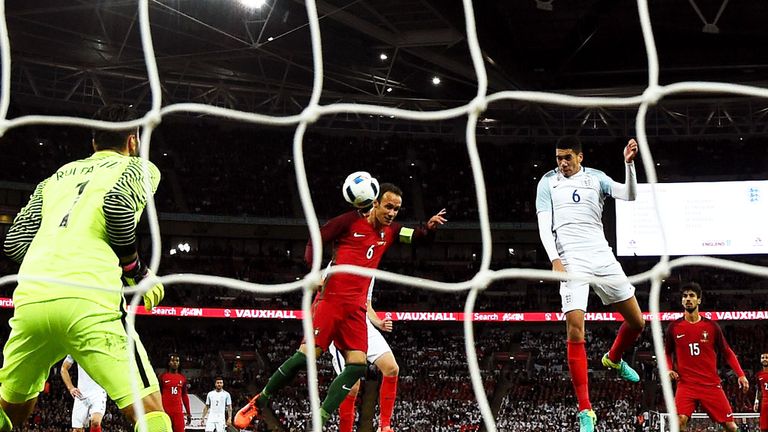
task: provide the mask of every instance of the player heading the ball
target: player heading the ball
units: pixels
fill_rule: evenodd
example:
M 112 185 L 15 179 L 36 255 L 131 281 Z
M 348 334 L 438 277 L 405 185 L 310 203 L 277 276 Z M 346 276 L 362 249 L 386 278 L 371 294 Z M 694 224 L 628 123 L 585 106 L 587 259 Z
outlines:
M 344 273 L 333 273 L 326 279 L 313 303 L 312 314 L 317 355 L 328 349 L 332 341 L 344 357 L 345 366 L 331 384 L 321 406 L 321 420 L 323 425 L 337 409 L 354 385 L 365 374 L 368 343 L 366 316 L 367 293 L 372 278 Z M 437 227 L 445 222 L 445 208 L 430 218 L 424 227 L 406 228 L 395 222 L 402 204 L 402 191 L 392 183 L 382 183 L 378 198 L 373 201 L 371 211 L 365 214 L 360 210 L 350 211 L 329 220 L 320 230 L 323 244 L 333 244 L 337 247 L 332 265 L 355 265 L 373 269 L 377 268 L 385 252 L 395 243 L 408 243 L 431 240 Z M 290 383 L 301 369 L 306 367 L 307 345 L 302 341 L 297 352 L 283 363 L 270 378 L 263 390 L 235 415 L 234 425 L 243 430 L 265 409 L 276 392 Z M 305 252 L 305 258 L 310 267 L 312 263 L 312 245 L 310 241 Z
M 615 258 L 603 232 L 602 215 L 605 197 L 632 201 L 636 198 L 637 183 L 634 162 L 639 147 L 634 139 L 629 141 L 623 152 L 625 167 L 625 182 L 620 185 L 601 171 L 581 166 L 584 156 L 581 143 L 576 136 L 564 136 L 558 140 L 555 150 L 557 168 L 546 173 L 538 183 L 536 205 L 540 238 L 555 271 L 607 279 L 608 283 L 592 286 L 605 305 L 612 305 L 625 319 L 610 350 L 602 358 L 602 365 L 617 371 L 621 378 L 631 382 L 639 382 L 639 376 L 622 358 L 623 353 L 633 345 L 644 328 L 645 322 L 634 294 L 635 289 L 629 282 L 622 268 Z M 588 385 L 588 367 L 585 343 L 585 313 L 588 305 L 589 283 L 581 281 L 569 280 L 560 283 L 560 293 L 567 331 L 567 358 L 573 386 L 578 402 L 578 417 L 580 432 L 591 432 L 595 430 L 596 416 L 590 403 Z

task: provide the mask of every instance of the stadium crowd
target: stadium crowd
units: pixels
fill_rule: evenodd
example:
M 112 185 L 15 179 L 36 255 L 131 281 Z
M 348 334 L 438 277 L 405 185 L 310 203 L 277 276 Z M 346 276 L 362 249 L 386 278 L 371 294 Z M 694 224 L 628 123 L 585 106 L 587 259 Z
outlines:
M 162 171 L 164 180 L 156 196 L 159 211 L 257 217 L 304 218 L 296 185 L 295 164 L 291 151 L 292 131 L 201 121 L 192 125 L 168 119 L 153 134 L 150 156 Z M 382 181 L 394 181 L 405 191 L 404 213 L 410 218 L 420 219 L 445 206 L 452 221 L 476 221 L 478 216 L 475 187 L 465 143 L 459 140 L 394 136 L 366 137 L 308 133 L 304 141 L 304 157 L 315 208 L 321 219 L 338 213 L 341 182 L 348 173 L 357 170 L 367 170 Z M 480 150 L 491 220 L 495 222 L 535 222 L 534 198 L 537 182 L 541 175 L 555 166 L 553 147 L 554 140 L 539 139 L 529 143 L 481 143 Z M 652 137 L 651 145 L 661 181 L 746 180 L 765 179 L 763 143 L 757 138 L 688 142 L 667 142 Z M 15 128 L 1 138 L 0 180 L 35 184 L 63 163 L 90 155 L 90 131 L 84 128 L 56 127 Z M 585 166 L 598 167 L 614 178 L 623 178 L 621 159 L 622 139 L 592 142 L 585 137 Z M 702 164 L 693 165 L 684 163 L 694 146 Z M 638 164 L 638 181 L 644 181 L 643 164 Z M 728 167 L 739 166 L 738 172 Z M 345 157 L 338 157 L 342 148 Z M 230 168 L 235 161 L 238 169 Z

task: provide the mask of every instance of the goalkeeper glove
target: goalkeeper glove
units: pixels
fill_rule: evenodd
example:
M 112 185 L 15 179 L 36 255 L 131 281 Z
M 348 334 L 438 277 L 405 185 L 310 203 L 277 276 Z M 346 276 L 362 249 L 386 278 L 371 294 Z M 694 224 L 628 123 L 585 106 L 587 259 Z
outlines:
M 136 286 L 143 280 L 148 277 L 157 279 L 148 267 L 137 257 L 136 260 L 122 267 L 123 272 L 122 279 L 126 286 Z M 157 280 L 150 289 L 143 294 L 143 300 L 146 311 L 150 311 L 160 303 L 164 297 L 164 286 Z

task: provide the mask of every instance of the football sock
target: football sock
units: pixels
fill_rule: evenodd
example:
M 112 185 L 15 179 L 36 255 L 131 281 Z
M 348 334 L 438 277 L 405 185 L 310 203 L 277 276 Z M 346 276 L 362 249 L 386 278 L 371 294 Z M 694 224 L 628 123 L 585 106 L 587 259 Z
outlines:
M 625 321 L 621 326 L 614 342 L 608 354 L 608 358 L 615 363 L 619 363 L 624 352 L 632 346 L 642 332 L 642 329 L 635 329 L 630 327 Z
M 384 428 L 391 425 L 391 418 L 394 408 L 397 390 L 398 376 L 384 376 L 380 388 L 379 402 L 380 406 L 380 427 Z
M 13 427 L 12 423 L 10 419 L 2 408 L 0 408 L 0 432 L 9 432 L 11 431 Z
M 145 414 L 144 419 L 146 423 L 147 431 L 145 432 L 171 432 L 172 429 L 170 417 L 165 413 L 161 411 L 153 411 Z M 140 432 L 140 422 L 137 422 L 134 427 L 135 432 Z
M 329 415 L 336 411 L 343 400 L 357 381 L 364 376 L 366 369 L 366 364 L 361 364 L 347 363 L 343 370 L 334 380 L 329 387 L 327 395 L 321 406 L 323 411 Z M 324 424 L 327 419 L 323 419 Z
M 93 425 L 89 427 L 89 432 L 102 432 L 102 430 L 101 425 L 95 426 Z
M 261 393 L 263 398 L 268 399 L 279 390 L 291 382 L 299 371 L 306 368 L 306 355 L 299 351 L 296 351 L 291 357 L 284 362 L 270 378 Z
M 355 416 L 355 406 L 357 395 L 353 395 L 349 393 L 339 407 L 339 432 L 352 432 Z
M 567 358 L 573 387 L 578 401 L 579 411 L 592 408 L 589 398 L 588 376 L 587 359 L 585 345 L 585 341 L 577 342 L 567 341 Z

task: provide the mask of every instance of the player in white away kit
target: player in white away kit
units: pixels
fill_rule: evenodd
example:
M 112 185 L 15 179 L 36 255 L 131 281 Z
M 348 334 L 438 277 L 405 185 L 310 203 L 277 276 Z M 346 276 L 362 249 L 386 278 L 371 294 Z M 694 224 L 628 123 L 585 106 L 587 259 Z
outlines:
M 556 144 L 556 157 L 558 168 L 545 174 L 538 184 L 536 205 L 540 237 L 552 265 L 552 270 L 588 276 L 596 276 L 607 279 L 608 283 L 594 285 L 594 289 L 605 305 L 610 304 L 624 317 L 624 321 L 609 352 L 602 357 L 602 365 L 618 370 L 620 377 L 631 382 L 639 382 L 639 376 L 621 357 L 634 343 L 642 331 L 645 324 L 631 284 L 613 254 L 603 232 L 602 214 L 605 197 L 632 201 L 636 196 L 637 184 L 634 162 L 639 147 L 633 138 L 624 149 L 625 171 L 625 183 L 621 184 L 614 181 L 603 172 L 582 166 L 583 156 L 580 142 L 576 136 L 564 136 Z M 596 420 L 589 398 L 584 330 L 584 315 L 587 309 L 589 284 L 581 281 L 563 281 L 560 286 L 562 309 L 566 316 L 567 338 L 567 356 L 572 382 L 579 405 L 578 418 L 581 432 L 594 432 Z
M 223 380 L 220 376 L 215 378 L 215 389 L 208 393 L 202 417 L 206 432 L 216 431 L 217 432 L 225 432 L 227 426 L 231 426 L 232 414 L 232 402 L 230 394 L 223 389 Z
M 74 399 L 74 403 L 72 411 L 72 428 L 73 432 L 82 432 L 86 426 L 90 423 L 90 432 L 101 432 L 101 422 L 105 412 L 107 396 L 106 391 L 95 382 L 86 372 L 83 367 L 78 366 L 78 374 L 77 387 L 72 381 L 69 371 L 72 366 L 75 362 L 71 355 L 67 355 L 62 364 L 60 372 L 63 381 Z
M 372 278 L 368 291 L 367 302 L 367 335 L 368 339 L 367 362 L 375 365 L 383 374 L 379 397 L 380 415 L 378 432 L 392 432 L 391 419 L 394 408 L 399 371 L 399 367 L 389 345 L 380 332 L 391 332 L 393 328 L 391 319 L 379 319 L 371 303 L 373 289 L 375 278 Z M 360 387 L 359 379 L 352 388 L 339 408 L 339 432 L 352 432 L 355 415 L 355 403 Z M 332 343 L 329 347 L 329 352 L 333 358 L 332 364 L 337 375 L 344 371 L 345 361 L 343 355 Z

